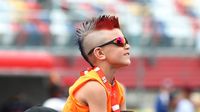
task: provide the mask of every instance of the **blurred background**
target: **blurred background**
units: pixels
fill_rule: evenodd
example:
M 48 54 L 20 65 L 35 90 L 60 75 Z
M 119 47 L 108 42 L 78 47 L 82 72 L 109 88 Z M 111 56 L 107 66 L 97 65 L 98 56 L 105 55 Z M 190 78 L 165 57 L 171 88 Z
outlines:
M 122 69 L 117 73 L 116 77 L 126 88 L 126 96 L 128 109 L 136 110 L 136 112 L 174 112 L 178 107 L 180 100 L 184 99 L 183 90 L 187 90 L 189 94 L 188 101 L 192 102 L 196 112 L 199 112 L 200 104 L 200 0 L 0 0 L 0 106 L 1 112 L 20 112 L 34 105 L 49 105 L 46 101 L 51 98 L 59 97 L 58 106 L 63 104 L 68 94 L 68 87 L 73 84 L 75 80 L 79 77 L 79 72 L 84 70 L 89 66 L 82 58 L 74 41 L 75 37 L 74 35 L 75 31 L 74 27 L 79 22 L 88 18 L 103 14 L 109 14 L 118 16 L 120 21 L 121 27 L 132 48 L 131 49 L 132 64 Z M 160 108 L 167 108 L 168 110 L 155 111 Z M 164 100 L 158 100 L 161 95 Z M 52 107 L 57 105 L 51 103 Z M 53 99 L 55 103 L 58 100 Z

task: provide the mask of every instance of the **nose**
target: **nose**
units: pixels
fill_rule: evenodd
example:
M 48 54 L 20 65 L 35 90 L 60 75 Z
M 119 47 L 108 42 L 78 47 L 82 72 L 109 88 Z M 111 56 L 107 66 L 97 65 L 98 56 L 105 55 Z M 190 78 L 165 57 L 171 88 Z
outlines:
M 128 44 L 127 43 L 124 47 L 124 48 L 129 50 L 130 49 L 130 45 Z

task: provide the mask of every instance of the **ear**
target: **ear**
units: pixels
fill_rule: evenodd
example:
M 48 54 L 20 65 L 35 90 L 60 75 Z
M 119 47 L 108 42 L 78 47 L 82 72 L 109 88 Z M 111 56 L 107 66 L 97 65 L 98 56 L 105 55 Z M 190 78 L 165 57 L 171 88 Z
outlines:
M 98 47 L 94 49 L 93 53 L 97 59 L 102 60 L 104 60 L 106 57 L 102 49 L 103 48 Z

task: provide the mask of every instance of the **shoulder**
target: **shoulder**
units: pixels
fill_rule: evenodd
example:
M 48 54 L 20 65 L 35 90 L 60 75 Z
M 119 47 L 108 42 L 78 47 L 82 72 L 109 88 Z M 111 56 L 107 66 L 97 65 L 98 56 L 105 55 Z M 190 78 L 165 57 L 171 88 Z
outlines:
M 89 101 L 94 100 L 98 100 L 98 98 L 106 99 L 106 92 L 104 87 L 97 81 L 89 81 L 85 83 L 82 87 L 77 90 L 75 94 L 75 98 L 80 102 L 87 105 Z
M 124 94 L 126 91 L 126 89 L 124 85 L 117 81 L 118 86 L 121 92 L 122 91 Z
M 79 90 L 82 91 L 84 94 L 85 92 L 88 96 L 88 92 L 90 94 L 94 93 L 92 94 L 100 93 L 104 93 L 105 92 L 105 88 L 97 81 L 89 81 Z

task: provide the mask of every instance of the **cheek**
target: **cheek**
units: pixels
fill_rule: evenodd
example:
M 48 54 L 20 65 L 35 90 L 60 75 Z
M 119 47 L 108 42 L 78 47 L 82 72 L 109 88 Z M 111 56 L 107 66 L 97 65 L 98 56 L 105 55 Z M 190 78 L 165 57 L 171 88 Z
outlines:
M 129 65 L 131 63 L 130 58 L 129 56 L 124 56 L 123 51 L 122 49 L 116 49 L 112 48 L 114 49 L 109 50 L 106 55 L 106 58 L 107 62 L 111 64 L 117 66 L 115 67 L 120 67 Z
M 118 49 L 117 49 L 114 47 L 110 47 L 109 49 L 108 47 L 105 51 L 106 56 L 109 57 L 113 57 L 119 53 Z
M 106 57 L 108 60 L 114 62 L 112 61 L 116 61 L 120 60 L 121 56 L 122 56 L 122 52 L 118 49 L 113 49 L 115 48 L 108 50 L 107 53 Z

